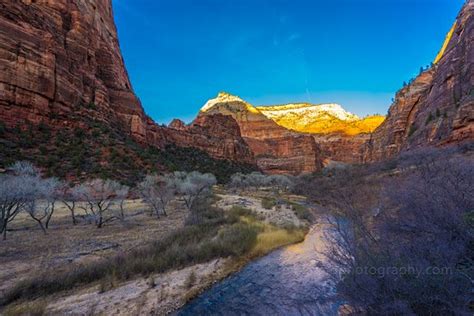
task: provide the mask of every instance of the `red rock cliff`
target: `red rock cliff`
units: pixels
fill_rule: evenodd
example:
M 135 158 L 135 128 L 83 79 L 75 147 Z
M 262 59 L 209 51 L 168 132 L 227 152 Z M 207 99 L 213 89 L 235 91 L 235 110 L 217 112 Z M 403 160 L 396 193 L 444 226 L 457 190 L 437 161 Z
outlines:
M 144 140 L 146 131 L 143 124 L 145 115 L 139 101 L 131 89 L 131 85 L 120 53 L 110 0 L 79 0 L 33 1 L 21 0 L 17 1 L 1 1 L 0 7 L 0 102 L 2 109 L 0 118 L 11 125 L 27 120 L 34 123 L 48 122 L 53 114 L 78 111 L 92 103 L 101 109 L 102 114 L 111 110 L 124 121 L 132 134 L 140 140 Z
M 364 161 L 376 161 L 390 158 L 402 151 L 424 146 L 435 146 L 466 141 L 473 141 L 474 135 L 474 0 L 468 0 L 461 11 L 454 26 L 453 31 L 448 34 L 446 49 L 441 52 L 440 59 L 428 70 L 423 72 L 411 83 L 397 93 L 394 104 L 390 108 L 386 121 L 374 132 L 365 149 Z
M 201 149 L 207 152 L 213 157 L 220 159 L 228 159 L 249 164 L 255 164 L 254 154 L 241 136 L 239 126 L 235 120 L 225 115 L 216 114 L 207 116 L 200 116 L 189 125 L 185 125 L 174 120 L 168 129 L 163 129 L 162 137 L 167 143 L 174 144 L 180 144 L 184 147 L 193 147 Z

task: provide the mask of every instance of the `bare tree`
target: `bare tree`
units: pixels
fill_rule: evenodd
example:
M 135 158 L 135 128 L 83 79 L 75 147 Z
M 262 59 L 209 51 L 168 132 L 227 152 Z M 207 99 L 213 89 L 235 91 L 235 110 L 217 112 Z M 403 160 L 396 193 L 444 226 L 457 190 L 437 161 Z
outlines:
M 124 185 L 120 185 L 116 188 L 116 192 L 115 201 L 118 205 L 118 213 L 116 216 L 119 220 L 124 221 L 126 217 L 124 208 L 124 204 L 129 195 L 130 188 L 128 186 Z
M 293 177 L 286 175 L 265 175 L 261 173 L 257 172 L 252 172 L 251 174 L 247 174 L 237 173 L 231 176 L 231 180 L 228 187 L 238 190 L 244 190 L 249 188 L 253 188 L 256 190 L 267 187 L 278 193 L 283 190 L 288 190 L 292 189 L 294 182 Z
M 46 218 L 45 224 L 45 228 L 48 229 L 51 220 L 55 211 L 56 202 L 60 199 L 60 193 L 59 189 L 60 185 L 60 181 L 56 178 L 47 178 L 49 179 L 42 180 L 42 186 L 44 187 L 43 191 L 44 193 L 43 197 L 46 203 L 50 204 L 51 208 L 50 212 Z
M 57 195 L 57 190 L 59 182 L 56 178 L 42 179 L 39 177 L 35 177 L 32 182 L 32 189 L 24 206 L 25 211 L 29 214 L 32 219 L 37 222 L 44 234 L 49 227 L 49 224 L 55 210 L 55 206 Z
M 250 174 L 246 175 L 245 179 L 244 181 L 247 187 L 253 187 L 256 192 L 259 188 L 266 186 L 265 185 L 267 181 L 267 180 L 266 176 L 259 172 L 253 172 Z
M 294 180 L 291 176 L 285 175 L 269 175 L 271 176 L 267 176 L 265 180 L 264 185 L 269 187 L 274 191 L 277 193 L 280 193 L 280 191 L 287 191 L 291 190 L 294 184 Z
M 8 168 L 12 173 L 18 176 L 32 176 L 37 177 L 35 176 L 40 176 L 39 170 L 30 162 L 26 161 L 18 161 L 13 164 L 10 168 Z
M 114 219 L 114 216 L 107 216 L 113 203 L 120 185 L 117 181 L 109 180 L 96 179 L 87 182 L 81 185 L 81 189 L 79 190 L 81 197 L 87 204 L 85 211 L 90 211 L 90 214 L 93 218 L 97 228 L 102 228 L 104 224 Z
M 39 172 L 30 162 L 16 162 L 10 169 L 13 174 L 4 175 L 0 176 L 0 234 L 3 234 L 3 238 L 5 241 L 7 234 L 7 228 L 9 223 L 13 221 L 23 208 L 28 201 L 29 196 L 35 192 L 35 186 L 36 182 L 39 177 Z
M 151 209 L 158 217 L 162 214 L 166 216 L 167 214 L 167 207 L 170 201 L 174 198 L 177 189 L 177 185 L 182 179 L 181 175 L 177 173 L 177 177 L 175 178 L 170 175 L 159 176 L 157 175 L 150 175 L 146 176 L 144 180 L 139 184 L 139 191 L 142 198 L 150 207 Z
M 178 195 L 179 193 L 188 210 L 192 211 L 195 201 L 204 194 L 210 190 L 212 186 L 216 184 L 216 179 L 214 175 L 208 173 L 204 174 L 194 171 L 186 174 L 180 173 L 175 173 L 172 182 L 177 189 Z
M 58 188 L 58 197 L 61 202 L 67 207 L 70 212 L 73 225 L 77 225 L 76 212 L 76 207 L 78 202 L 81 201 L 81 197 L 85 194 L 82 192 L 84 188 L 81 186 L 76 186 L 72 187 L 68 184 L 64 182 L 61 182 Z

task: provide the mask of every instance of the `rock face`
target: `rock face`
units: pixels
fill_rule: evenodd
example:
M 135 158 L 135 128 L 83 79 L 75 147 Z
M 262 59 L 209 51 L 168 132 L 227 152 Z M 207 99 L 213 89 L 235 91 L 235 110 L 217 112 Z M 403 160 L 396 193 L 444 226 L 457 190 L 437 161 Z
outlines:
M 162 139 L 168 144 L 179 144 L 184 147 L 193 147 L 201 149 L 207 152 L 213 157 L 219 159 L 228 159 L 248 164 L 255 164 L 254 154 L 241 136 L 239 127 L 235 120 L 228 116 L 218 114 L 206 116 L 199 116 L 187 127 L 181 120 L 179 124 L 175 119 L 170 126 L 171 128 L 162 130 Z
M 198 121 L 189 128 L 175 121 L 169 129 L 156 125 L 145 113 L 131 86 L 122 58 L 113 17 L 111 0 L 59 0 L 55 1 L 41 0 L 8 0 L 0 2 L 0 122 L 10 127 L 18 126 L 23 128 L 28 124 L 45 124 L 53 129 L 80 127 L 84 125 L 70 118 L 72 113 L 76 114 L 93 111 L 93 116 L 107 124 L 117 121 L 121 122 L 123 132 L 130 135 L 141 144 L 161 147 L 171 142 L 181 147 L 195 147 L 205 150 L 215 158 L 250 162 L 254 161 L 252 154 L 238 133 L 238 127 L 226 118 L 216 117 Z
M 364 151 L 364 161 L 378 161 L 392 157 L 402 151 L 425 146 L 435 146 L 466 141 L 472 141 L 474 137 L 474 12 L 474 0 L 468 0 L 461 11 L 452 30 L 448 35 L 435 64 L 428 70 L 423 72 L 408 85 L 397 93 L 394 104 L 390 108 L 386 121 L 374 132 Z
M 48 122 L 52 115 L 80 110 L 92 104 L 101 109 L 102 113 L 112 112 L 126 122 L 130 132 L 138 139 L 144 140 L 146 132 L 143 124 L 145 115 L 139 101 L 133 93 L 121 55 L 110 0 L 78 0 L 34 1 L 21 0 L 17 1 L 1 1 L 0 6 L 0 102 L 2 109 L 0 118 L 8 124 L 13 125 L 26 120 L 34 123 Z
M 348 163 L 362 163 L 364 159 L 365 150 L 367 142 L 371 139 L 371 134 L 367 133 L 363 133 L 351 136 L 346 134 L 338 133 L 332 133 L 330 134 L 316 134 L 312 135 L 321 150 L 321 156 L 323 157 L 325 166 L 329 161 L 334 161 Z
M 177 130 L 186 130 L 186 125 L 182 120 L 178 119 L 174 119 L 169 123 L 168 127 Z
M 241 134 L 255 156 L 258 166 L 263 172 L 278 174 L 297 174 L 313 172 L 319 170 L 322 165 L 322 158 L 320 155 L 320 151 L 314 140 L 311 136 L 295 133 L 277 124 L 272 120 L 268 118 L 257 109 L 248 103 L 238 97 L 225 93 L 220 93 L 216 98 L 208 101 L 203 107 L 197 119 L 218 114 L 234 118 L 240 128 Z

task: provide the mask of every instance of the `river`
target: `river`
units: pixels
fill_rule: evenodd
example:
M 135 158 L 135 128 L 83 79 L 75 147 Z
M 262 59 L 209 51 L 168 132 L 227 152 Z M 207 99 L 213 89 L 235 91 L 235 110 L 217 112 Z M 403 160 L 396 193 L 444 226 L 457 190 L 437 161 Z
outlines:
M 328 280 L 327 275 L 317 264 L 325 259 L 320 252 L 325 248 L 325 232 L 328 224 L 318 223 L 311 228 L 303 242 L 277 250 L 249 264 L 240 271 L 213 286 L 191 301 L 175 314 L 178 315 L 273 315 L 337 315 L 338 304 L 328 299 L 334 288 Z

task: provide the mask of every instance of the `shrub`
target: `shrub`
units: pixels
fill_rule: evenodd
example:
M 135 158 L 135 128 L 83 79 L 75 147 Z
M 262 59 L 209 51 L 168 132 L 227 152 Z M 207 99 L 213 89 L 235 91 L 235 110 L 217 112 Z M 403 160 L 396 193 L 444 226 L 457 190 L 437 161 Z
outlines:
M 290 176 L 284 175 L 265 175 L 259 172 L 253 172 L 249 174 L 236 173 L 232 175 L 229 183 L 229 187 L 234 189 L 241 190 L 252 188 L 256 190 L 267 187 L 274 191 L 278 192 L 281 190 L 287 190 L 291 189 L 294 183 L 294 178 Z
M 97 110 L 97 106 L 94 102 L 90 102 L 84 105 L 84 107 L 88 109 L 95 110 Z
M 238 256 L 242 255 L 250 250 L 255 244 L 257 239 L 258 229 L 254 226 L 248 224 L 242 223 L 236 223 L 231 226 L 225 228 L 220 231 L 218 235 L 219 245 L 223 251 L 227 251 L 231 255 Z
M 431 112 L 430 112 L 425 122 L 425 125 L 427 125 L 433 120 L 433 116 Z
M 276 203 L 276 199 L 268 197 L 264 197 L 263 199 L 262 197 L 261 203 L 262 207 L 266 209 L 271 209 L 276 206 L 277 202 Z
M 128 188 L 119 184 L 118 182 L 111 180 L 94 179 L 82 184 L 76 193 L 80 195 L 80 198 L 87 202 L 88 207 L 84 210 L 90 211 L 90 214 L 94 219 L 97 228 L 102 228 L 104 224 L 114 219 L 116 217 L 111 214 L 110 215 L 113 204 L 118 199 L 121 207 L 124 199 L 128 193 Z
M 189 173 L 183 172 L 176 172 L 170 175 L 169 186 L 176 189 L 175 190 L 180 196 L 184 202 L 188 210 L 188 211 L 192 211 L 194 207 L 196 200 L 206 194 L 211 190 L 212 186 L 216 184 L 216 179 L 214 175 L 209 173 L 204 174 L 194 171 Z
M 241 206 L 235 205 L 228 211 L 230 215 L 240 217 L 242 216 L 249 217 L 253 216 L 253 214 L 251 210 Z
M 296 203 L 291 203 L 292 209 L 295 214 L 300 220 L 304 220 L 311 221 L 312 217 L 311 213 L 309 212 L 307 208 L 301 205 Z
M 46 315 L 47 302 L 43 300 L 39 300 L 31 302 L 27 302 L 20 304 L 7 307 L 3 312 L 3 315 L 8 316 L 19 316 L 24 315 L 35 316 L 39 316 Z
M 3 136 L 6 132 L 6 127 L 4 123 L 2 122 L 0 122 L 0 136 Z
M 38 197 L 42 187 L 42 182 L 38 171 L 31 163 L 24 161 L 20 162 L 17 162 L 13 165 L 10 168 L 14 174 L 0 175 L 0 235 L 1 233 L 6 240 L 8 224 L 15 219 L 17 215 L 37 197 Z
M 189 289 L 190 288 L 195 285 L 195 284 L 197 280 L 196 274 L 193 269 L 193 271 L 190 272 L 186 279 L 184 284 L 185 288 Z

